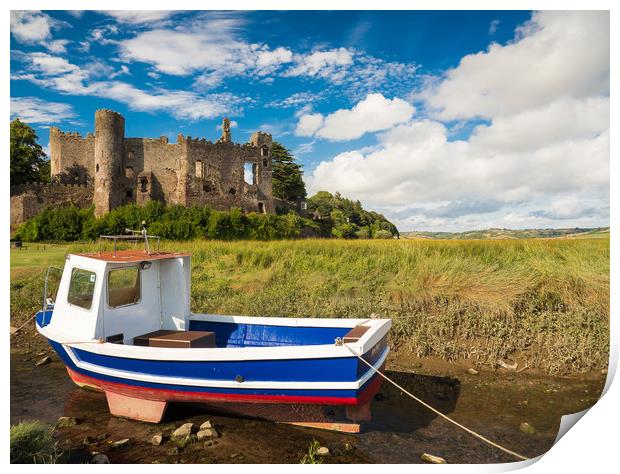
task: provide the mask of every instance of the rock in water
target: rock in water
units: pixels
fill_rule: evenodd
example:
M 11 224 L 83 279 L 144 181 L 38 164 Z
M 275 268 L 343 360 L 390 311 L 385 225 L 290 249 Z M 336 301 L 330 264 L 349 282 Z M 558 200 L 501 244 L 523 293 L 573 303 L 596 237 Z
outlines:
M 156 434 L 151 438 L 150 443 L 151 444 L 155 446 L 160 446 L 163 441 L 163 432 L 162 434 L 161 432 Z
M 193 424 L 194 423 L 185 423 L 178 428 L 172 433 L 171 438 L 173 440 L 182 440 L 188 437 L 192 434 Z
M 470 368 L 466 371 L 470 374 L 473 375 L 478 375 L 479 373 L 476 369 L 472 368 Z
M 64 416 L 59 418 L 57 422 L 55 427 L 58 429 L 70 427 L 77 425 L 77 420 L 75 419 L 77 418 Z
M 428 463 L 437 464 L 447 464 L 446 460 L 444 458 L 426 453 L 425 453 L 421 455 L 421 460 Z
M 110 464 L 109 458 L 104 454 L 100 453 L 96 454 L 92 457 L 91 462 L 93 464 Z
M 38 361 L 37 361 L 35 365 L 37 366 L 41 366 L 46 364 L 52 362 L 52 359 L 48 356 L 46 356 L 44 357 Z
M 319 456 L 329 456 L 330 454 L 329 448 L 322 446 L 317 449 L 316 454 Z
M 126 439 L 122 439 L 111 443 L 111 448 L 114 449 L 122 448 L 128 446 L 130 441 L 127 437 Z
M 526 422 L 524 422 L 520 424 L 520 431 L 524 433 L 529 434 L 531 435 L 536 433 L 536 430 L 533 426 Z

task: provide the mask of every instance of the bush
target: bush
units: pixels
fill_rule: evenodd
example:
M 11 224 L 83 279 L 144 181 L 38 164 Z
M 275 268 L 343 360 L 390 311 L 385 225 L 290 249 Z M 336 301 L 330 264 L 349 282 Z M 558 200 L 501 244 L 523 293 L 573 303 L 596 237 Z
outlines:
M 73 206 L 47 208 L 21 225 L 14 237 L 26 242 L 55 241 L 95 240 L 101 235 L 116 235 L 126 233 L 126 229 L 140 230 L 142 226 L 142 221 L 146 222 L 149 233 L 166 239 L 182 241 L 203 238 L 218 240 L 239 240 L 244 239 L 263 240 L 287 239 L 300 237 L 302 228 L 312 228 L 318 233 L 319 229 L 315 223 L 294 213 L 290 213 L 283 216 L 254 213 L 245 214 L 241 209 L 234 208 L 229 211 L 216 211 L 208 207 L 165 206 L 158 202 L 151 202 L 143 207 L 132 204 L 117 208 L 98 218 L 94 218 L 94 208 L 80 209 Z
M 10 462 L 14 464 L 55 463 L 60 455 L 57 449 L 57 444 L 53 437 L 51 428 L 37 421 L 21 422 L 17 425 L 10 426 Z

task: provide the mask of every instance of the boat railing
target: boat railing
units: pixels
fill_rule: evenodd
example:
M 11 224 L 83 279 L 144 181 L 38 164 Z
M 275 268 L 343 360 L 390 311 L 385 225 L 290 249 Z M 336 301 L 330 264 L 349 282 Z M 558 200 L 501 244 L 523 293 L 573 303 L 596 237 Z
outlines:
M 144 241 L 144 251 L 147 255 L 151 255 L 152 251 L 149 239 L 156 241 L 156 248 L 155 252 L 159 252 L 160 236 L 150 235 L 149 236 L 143 222 L 143 230 L 137 230 L 125 229 L 129 234 L 115 235 L 100 235 L 99 240 L 99 254 L 102 254 L 102 245 L 104 241 L 113 241 L 113 254 L 116 258 L 118 243 L 120 241 L 131 241 L 136 243 L 140 241 Z
M 50 266 L 47 270 L 45 276 L 43 293 L 42 304 L 42 310 L 44 313 L 49 310 L 53 309 L 60 281 L 60 278 L 62 274 L 62 270 L 56 267 Z M 56 277 L 55 284 L 50 295 L 50 278 L 54 276 Z

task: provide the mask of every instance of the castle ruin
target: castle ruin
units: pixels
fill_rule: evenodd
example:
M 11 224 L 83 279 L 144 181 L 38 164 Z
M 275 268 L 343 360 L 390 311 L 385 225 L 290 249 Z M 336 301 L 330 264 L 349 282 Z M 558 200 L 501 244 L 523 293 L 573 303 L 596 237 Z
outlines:
M 114 111 L 102 109 L 95 112 L 95 133 L 83 137 L 76 133 L 66 133 L 55 127 L 50 127 L 50 157 L 52 184 L 26 184 L 11 189 L 11 227 L 17 225 L 50 205 L 70 203 L 83 207 L 95 204 L 95 216 L 100 216 L 121 205 L 131 203 L 142 205 L 153 200 L 186 206 L 207 205 L 219 210 L 227 210 L 235 206 L 247 212 L 275 213 L 275 206 L 272 189 L 271 135 L 260 132 L 252 134 L 249 144 L 232 143 L 229 120 L 224 118 L 221 138 L 216 142 L 178 135 L 176 143 L 170 143 L 165 136 L 158 138 L 125 138 L 125 121 L 122 115 Z

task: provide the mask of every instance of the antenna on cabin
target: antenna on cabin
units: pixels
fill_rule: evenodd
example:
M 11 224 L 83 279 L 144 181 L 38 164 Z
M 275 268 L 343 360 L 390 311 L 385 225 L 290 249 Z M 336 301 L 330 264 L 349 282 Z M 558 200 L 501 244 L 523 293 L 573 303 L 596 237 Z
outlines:
M 145 242 L 145 249 L 148 255 L 150 255 L 151 254 L 148 240 L 148 236 L 146 226 L 146 221 L 143 220 L 141 223 L 142 225 L 142 235 L 144 236 Z

